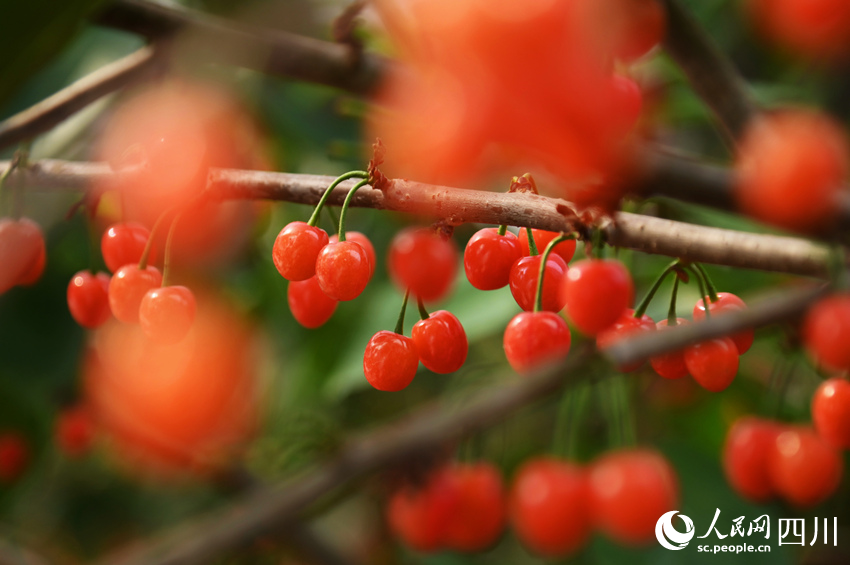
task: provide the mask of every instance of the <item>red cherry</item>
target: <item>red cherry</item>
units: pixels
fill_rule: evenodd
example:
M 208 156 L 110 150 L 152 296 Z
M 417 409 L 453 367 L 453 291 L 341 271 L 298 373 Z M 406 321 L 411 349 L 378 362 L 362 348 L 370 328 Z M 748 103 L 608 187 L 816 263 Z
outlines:
M 628 271 L 621 262 L 614 260 L 587 259 L 577 262 L 571 266 L 563 283 L 561 290 L 567 313 L 571 320 L 582 333 L 593 336 L 615 323 L 626 309 L 632 304 L 634 292 L 633 282 Z
M 111 317 L 108 295 L 110 276 L 104 272 L 93 276 L 89 271 L 85 270 L 75 274 L 69 283 L 67 290 L 67 300 L 70 313 L 76 322 L 83 327 L 93 329 L 105 323 Z
M 443 544 L 443 539 L 447 521 L 456 506 L 460 494 L 457 488 L 457 484 L 447 472 L 441 470 L 432 474 L 426 483 L 419 488 L 408 486 L 394 493 L 387 506 L 387 520 L 392 531 L 403 540 L 405 544 L 418 551 L 429 552 L 439 549 Z
M 493 290 L 504 287 L 508 284 L 511 267 L 522 256 L 517 236 L 508 231 L 503 235 L 498 235 L 498 228 L 486 228 L 476 232 L 468 242 L 464 252 L 464 268 L 467 277 L 472 286 L 480 290 Z
M 434 373 L 445 374 L 456 371 L 462 366 L 466 359 L 468 350 L 468 341 L 463 327 L 458 319 L 450 312 L 442 310 L 431 313 L 429 318 L 421 320 L 414 325 L 411 336 L 414 342 L 422 364 Z
M 734 490 L 743 497 L 754 502 L 763 503 L 771 499 L 774 493 L 768 474 L 768 460 L 773 449 L 776 438 L 783 428 L 779 423 L 755 417 L 748 416 L 739 419 L 733 424 L 727 435 L 722 456 L 723 467 L 727 479 Z
M 147 337 L 159 343 L 166 344 L 175 344 L 183 340 L 188 334 L 194 323 L 196 311 L 196 303 L 195 298 L 191 290 L 184 286 L 167 286 L 151 289 L 145 294 L 139 308 L 139 321 L 143 331 Z
M 840 378 L 831 378 L 820 385 L 813 396 L 812 403 L 812 418 L 814 426 L 819 435 L 828 443 L 837 449 L 850 449 L 850 382 Z
M 650 363 L 652 367 L 659 376 L 668 379 L 678 379 L 688 375 L 688 369 L 684 357 L 684 351 L 679 351 L 672 352 L 650 358 Z M 665 319 L 658 322 L 656 326 L 659 331 L 667 330 L 669 321 Z M 687 320 L 681 318 L 677 318 L 677 325 L 688 324 Z
M 296 221 L 288 224 L 280 231 L 274 242 L 272 255 L 273 261 L 279 273 L 286 279 L 292 281 L 303 281 L 315 275 L 316 261 L 320 252 L 329 242 L 329 237 L 325 231 L 301 221 Z
M 617 134 L 623 136 L 627 134 L 632 130 L 639 119 L 643 103 L 643 99 L 640 86 L 631 78 L 620 75 L 613 75 L 610 80 L 611 95 L 615 101 L 612 118 L 612 126 Z
M 473 464 L 457 464 L 446 469 L 457 486 L 458 497 L 455 507 L 446 519 L 444 537 L 446 547 L 457 550 L 473 552 L 482 550 L 492 545 L 503 531 L 506 517 L 506 500 L 500 473 L 492 464 L 484 462 Z
M 353 241 L 360 244 L 366 252 L 369 259 L 370 267 L 370 274 L 374 272 L 374 269 L 377 263 L 376 254 L 374 247 L 369 238 L 365 235 L 359 232 L 353 231 L 346 231 L 346 241 Z M 339 235 L 335 234 L 329 237 L 329 243 L 335 243 L 339 241 Z
M 822 299 L 812 306 L 807 313 L 802 327 L 803 341 L 808 352 L 818 363 L 828 369 L 839 371 L 845 371 L 850 370 L 850 348 L 847 343 L 850 336 L 850 294 L 836 294 Z
M 506 356 L 511 366 L 520 374 L 526 374 L 547 363 L 561 360 L 567 357 L 571 342 L 571 335 L 565 320 L 553 312 L 542 311 L 540 312 L 524 312 L 517 315 L 509 322 L 504 333 L 503 344 Z
M 722 314 L 724 312 L 728 312 L 745 309 L 746 305 L 743 300 L 732 293 L 721 292 L 717 294 L 717 300 L 713 302 L 706 296 L 706 301 L 709 306 L 709 311 L 710 315 Z M 754 340 L 754 332 L 751 328 L 750 330 L 745 330 L 729 336 L 734 341 L 740 356 L 750 349 Z M 695 322 L 705 318 L 705 304 L 703 300 L 698 300 L 693 309 L 693 318 Z
M 585 471 L 576 464 L 548 458 L 542 458 L 527 461 L 516 475 L 510 497 L 510 515 L 515 532 L 524 545 L 533 551 L 544 556 L 561 557 L 574 553 L 586 543 L 590 534 L 590 509 L 588 504 L 587 480 Z
M 541 255 L 551 241 L 560 235 L 561 233 L 544 230 L 532 229 L 532 236 L 539 252 Z M 556 245 L 552 252 L 558 255 L 567 263 L 573 258 L 576 248 L 576 240 L 566 240 Z M 517 238 L 523 256 L 530 256 L 530 251 L 528 243 L 527 230 L 523 228 L 519 230 Z
M 684 359 L 688 371 L 703 388 L 713 392 L 719 392 L 727 388 L 732 382 L 737 374 L 739 363 L 737 346 L 729 337 L 721 337 L 687 347 L 684 352 Z
M 67 455 L 74 457 L 82 455 L 90 449 L 94 439 L 94 426 L 89 413 L 83 405 L 63 410 L 57 418 L 55 432 L 56 441 L 59 448 Z
M 0 294 L 19 284 L 29 284 L 32 280 L 33 273 L 38 270 L 44 249 L 44 238 L 39 225 L 27 218 L 16 220 L 3 217 L 0 221 L 0 276 Z
M 375 388 L 382 391 L 398 391 L 404 389 L 412 382 L 418 368 L 419 359 L 415 344 L 412 339 L 394 332 L 384 330 L 377 333 L 370 339 L 365 352 L 363 366 L 366 379 Z
M 321 289 L 329 297 L 335 300 L 342 301 L 352 300 L 361 294 L 370 280 L 373 268 L 366 250 L 358 242 L 346 240 L 342 242 L 328 243 L 319 253 L 315 266 L 315 275 Z
M 18 280 L 18 284 L 22 286 L 30 286 L 36 283 L 41 277 L 46 265 L 46 248 L 43 236 L 38 239 L 38 249 L 35 261 L 27 272 L 24 273 Z M 19 221 L 29 221 L 28 219 L 24 218 Z M 39 235 L 41 231 L 39 227 Z
M 590 465 L 589 477 L 590 508 L 596 527 L 615 541 L 630 545 L 645 544 L 655 539 L 655 526 L 660 516 L 669 511 L 677 509 L 679 505 L 678 481 L 674 470 L 663 456 L 656 451 L 643 449 L 631 449 L 607 453 Z
M 101 241 L 101 252 L 108 269 L 114 273 L 126 264 L 138 264 L 151 234 L 146 227 L 137 223 L 119 223 L 111 226 L 104 232 Z M 153 249 L 149 257 L 149 262 L 153 262 L 155 258 Z
M 640 318 L 635 318 L 633 309 L 627 308 L 620 317 L 613 325 L 599 333 L 596 338 L 596 342 L 598 350 L 603 350 L 609 347 L 621 339 L 631 336 L 632 337 L 639 332 L 652 331 L 656 330 L 656 324 L 646 313 Z M 644 365 L 643 360 L 626 365 L 620 366 L 617 368 L 621 372 L 626 373 L 638 370 Z
M 509 280 L 511 292 L 518 305 L 525 311 L 534 311 L 535 299 L 539 278 L 539 271 L 542 258 L 541 254 L 522 258 L 515 262 L 510 272 Z M 568 271 L 568 267 L 565 261 L 558 255 L 550 254 L 546 264 L 542 293 L 542 310 L 556 312 L 560 311 L 565 305 L 560 292 L 562 282 Z
M 842 0 L 749 0 L 748 5 L 753 21 L 766 36 L 797 54 L 815 58 L 835 58 L 847 53 L 850 48 L 850 6 Z
M 390 274 L 395 283 L 403 290 L 410 289 L 411 294 L 427 302 L 437 301 L 445 297 L 450 290 L 456 276 L 458 257 L 457 248 L 451 239 L 443 237 L 432 230 L 413 228 L 408 228 L 395 235 L 390 246 L 388 264 Z
M 0 433 L 0 483 L 10 483 L 17 479 L 24 471 L 29 460 L 29 450 L 23 438 L 19 434 L 12 432 Z
M 837 451 L 831 447 L 812 429 L 800 427 L 789 427 L 777 435 L 768 462 L 768 472 L 773 487 L 784 499 L 798 507 L 807 507 L 816 505 L 831 496 L 839 485 L 843 472 L 843 461 Z
M 137 323 L 139 319 L 139 310 L 143 299 L 148 291 L 161 286 L 162 278 L 160 273 L 155 267 L 147 266 L 144 270 L 140 270 L 136 264 L 128 264 L 118 269 L 114 274 L 109 284 L 108 295 L 110 308 L 114 316 L 119 320 L 126 323 Z
M 323 293 L 315 276 L 303 281 L 291 281 L 288 286 L 287 295 L 289 307 L 295 319 L 303 326 L 311 329 L 318 328 L 328 321 L 336 309 L 338 302 Z

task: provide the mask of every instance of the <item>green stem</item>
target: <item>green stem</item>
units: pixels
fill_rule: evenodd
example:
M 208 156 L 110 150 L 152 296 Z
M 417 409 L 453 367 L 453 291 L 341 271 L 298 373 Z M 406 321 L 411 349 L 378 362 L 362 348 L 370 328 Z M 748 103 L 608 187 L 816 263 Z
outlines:
M 427 319 L 431 316 L 426 309 L 423 301 L 421 297 L 417 297 L 417 303 L 421 321 Z
M 686 269 L 689 270 L 696 280 L 697 282 L 701 298 L 703 302 L 704 307 L 705 311 L 705 317 L 708 318 L 710 317 L 710 312 L 707 292 L 705 286 L 704 280 L 699 272 L 692 266 L 687 266 Z
M 168 286 L 170 278 L 171 270 L 172 249 L 176 228 L 183 213 L 178 213 L 172 221 L 167 235 L 163 268 L 162 282 L 161 286 L 164 287 Z
M 551 253 L 555 246 L 560 243 L 571 238 L 572 237 L 562 234 L 552 240 L 547 246 L 542 254 L 541 261 L 538 273 L 538 279 L 535 299 L 534 312 L 539 312 L 542 310 L 543 284 L 546 264 Z M 533 240 L 529 239 L 529 243 Z
M 498 234 L 499 236 L 503 236 L 506 234 L 507 230 L 507 224 L 503 224 L 499 226 L 498 230 Z
M 344 181 L 352 178 L 367 179 L 369 174 L 365 171 L 350 171 L 336 178 L 325 191 L 316 206 L 310 218 L 307 223 L 311 226 L 315 226 L 317 225 L 322 208 L 332 192 L 334 188 Z
M 668 275 L 676 269 L 679 265 L 679 261 L 677 260 L 669 264 L 662 272 L 655 281 L 645 296 L 641 301 L 635 310 L 634 315 L 635 318 L 641 318 L 645 313 L 651 301 Z
M 667 319 L 668 323 L 667 326 L 674 326 L 678 324 L 677 315 L 677 311 L 676 306 L 678 289 L 680 280 L 677 275 L 674 280 L 673 288 L 671 294 L 670 305 L 668 311 L 668 315 Z
M 166 218 L 179 210 L 181 212 L 189 206 L 189 204 L 180 204 L 170 207 L 160 214 L 150 231 L 149 237 L 140 259 L 138 267 L 141 270 L 145 270 L 147 266 L 150 254 L 151 253 L 155 236 L 161 225 Z
M 619 409 L 615 388 L 611 377 L 599 382 L 599 388 L 603 398 L 603 403 L 606 407 L 609 433 L 609 441 L 613 447 L 621 447 L 624 443 L 623 430 L 622 413 Z
M 527 227 L 526 228 L 527 238 L 528 242 L 529 250 L 531 256 L 539 255 L 539 252 L 534 239 L 532 229 Z
M 345 222 L 347 215 L 349 206 L 355 192 L 362 187 L 368 184 L 368 179 L 364 179 L 359 182 L 350 190 L 345 199 L 341 209 L 338 232 L 338 241 L 341 242 L 345 241 Z
M 404 335 L 404 320 L 410 292 L 409 288 L 405 293 L 401 309 L 395 327 L 394 332 L 400 335 Z
M 716 302 L 718 298 L 716 288 L 711 279 L 704 268 L 700 263 L 694 263 L 695 268 L 699 271 L 703 278 L 705 282 L 709 297 L 712 302 Z

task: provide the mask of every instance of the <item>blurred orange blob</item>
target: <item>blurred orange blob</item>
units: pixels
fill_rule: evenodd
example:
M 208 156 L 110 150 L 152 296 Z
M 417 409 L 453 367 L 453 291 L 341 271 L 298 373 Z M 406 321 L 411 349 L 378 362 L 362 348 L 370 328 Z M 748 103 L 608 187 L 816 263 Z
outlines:
M 751 19 L 756 27 L 767 37 L 796 54 L 811 58 L 819 58 L 833 59 L 847 54 L 850 49 L 850 4 L 845 0 L 749 0 L 748 5 Z
M 177 345 L 159 345 L 149 340 L 138 325 L 111 323 L 98 330 L 85 360 L 84 379 L 87 405 L 100 430 L 128 468 L 156 476 L 195 473 L 205 474 L 221 468 L 237 455 L 245 441 L 251 436 L 259 416 L 258 393 L 258 335 L 254 328 L 231 308 L 208 295 L 198 296 L 198 308 L 196 322 L 188 336 Z
M 134 173 L 123 176 L 118 186 L 111 182 L 101 189 L 119 189 L 124 221 L 135 220 L 150 227 L 163 212 L 175 206 L 189 203 L 205 188 L 209 167 L 224 168 L 269 169 L 258 127 L 236 101 L 221 89 L 208 85 L 172 79 L 140 91 L 126 100 L 117 108 L 100 137 L 95 157 L 108 162 L 115 171 L 133 167 Z M 233 235 L 248 229 L 254 219 L 253 204 L 239 203 L 213 203 L 196 206 L 182 214 L 174 243 L 175 256 L 182 261 L 204 261 L 218 256 L 240 238 Z

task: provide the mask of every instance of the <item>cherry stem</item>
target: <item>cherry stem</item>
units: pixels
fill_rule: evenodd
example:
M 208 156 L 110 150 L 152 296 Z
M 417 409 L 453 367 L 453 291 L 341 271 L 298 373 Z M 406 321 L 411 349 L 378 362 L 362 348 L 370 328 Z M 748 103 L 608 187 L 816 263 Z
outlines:
M 709 297 L 712 302 L 716 302 L 718 298 L 716 288 L 704 267 L 699 263 L 693 263 L 694 267 L 699 271 L 703 278 L 705 282 Z
M 674 326 L 678 324 L 677 315 L 676 305 L 677 301 L 677 296 L 679 285 L 680 280 L 677 275 L 674 280 L 673 288 L 671 294 L 670 305 L 669 307 L 667 320 L 668 322 L 667 326 Z
M 311 226 L 316 226 L 318 222 L 321 211 L 325 203 L 328 199 L 334 188 L 344 181 L 352 178 L 367 179 L 369 174 L 365 171 L 350 171 L 336 178 L 325 191 L 316 206 L 310 218 L 307 223 Z
M 526 228 L 527 238 L 528 242 L 529 250 L 531 256 L 539 255 L 539 252 L 534 239 L 532 229 L 527 227 Z
M 338 230 L 338 241 L 343 242 L 346 240 L 345 235 L 345 222 L 350 204 L 356 191 L 369 183 L 368 179 L 364 179 L 359 182 L 350 190 L 345 199 L 341 209 Z
M 507 224 L 503 224 L 501 225 L 500 225 L 497 232 L 499 236 L 505 236 L 507 231 Z
M 326 210 L 333 226 L 332 230 L 333 229 L 337 229 L 339 222 L 339 218 L 333 210 L 333 206 L 326 206 L 324 209 Z
M 552 449 L 553 453 L 571 460 L 575 459 L 579 425 L 586 400 L 586 394 L 587 390 L 585 386 L 579 385 L 564 393 L 559 409 L 555 426 Z
M 430 318 L 430 315 L 426 309 L 423 301 L 421 297 L 417 297 L 417 303 L 420 316 L 420 319 L 423 320 Z
M 164 287 L 168 286 L 171 272 L 172 247 L 177 225 L 182 215 L 182 211 L 175 216 L 170 225 L 166 240 L 164 261 L 161 286 Z
M 634 416 L 632 412 L 632 403 L 628 383 L 623 375 L 615 375 L 612 379 L 612 385 L 617 401 L 617 405 L 620 416 L 619 418 L 621 426 L 621 437 L 625 445 L 630 446 L 636 444 L 636 439 L 634 421 Z
M 405 293 L 401 309 L 395 327 L 394 332 L 400 335 L 404 335 L 404 320 L 410 292 L 409 288 Z
M 709 319 L 710 315 L 709 300 L 705 285 L 704 279 L 702 278 L 701 273 L 692 266 L 686 266 L 685 268 L 690 271 L 693 275 L 697 282 L 702 302 L 704 306 L 705 312 L 705 317 Z
M 151 230 L 147 241 L 138 265 L 139 270 L 144 270 L 146 269 L 156 233 L 164 220 L 176 210 L 178 206 L 174 206 L 162 212 L 155 222 Z
M 634 317 L 639 319 L 644 315 L 651 301 L 668 275 L 676 270 L 680 266 L 679 259 L 669 264 L 662 272 L 655 281 L 652 286 L 636 308 L 634 313 Z
M 539 312 L 542 310 L 543 290 L 543 285 L 545 269 L 548 258 L 556 245 L 564 241 L 573 238 L 565 234 L 561 234 L 549 242 L 542 255 L 538 275 L 537 287 L 535 297 L 534 312 Z M 529 244 L 532 240 L 529 232 Z

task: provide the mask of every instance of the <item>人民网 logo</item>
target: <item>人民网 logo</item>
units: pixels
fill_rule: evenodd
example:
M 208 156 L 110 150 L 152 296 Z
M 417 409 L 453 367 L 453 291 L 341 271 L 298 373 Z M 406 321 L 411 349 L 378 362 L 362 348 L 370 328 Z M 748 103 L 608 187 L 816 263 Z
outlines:
M 690 518 L 683 514 L 678 514 L 685 526 L 685 532 L 680 532 L 672 524 L 673 517 L 679 512 L 676 510 L 672 510 L 662 515 L 657 522 L 655 530 L 656 536 L 660 544 L 667 549 L 672 550 L 680 550 L 686 547 L 695 534 L 694 524 Z

